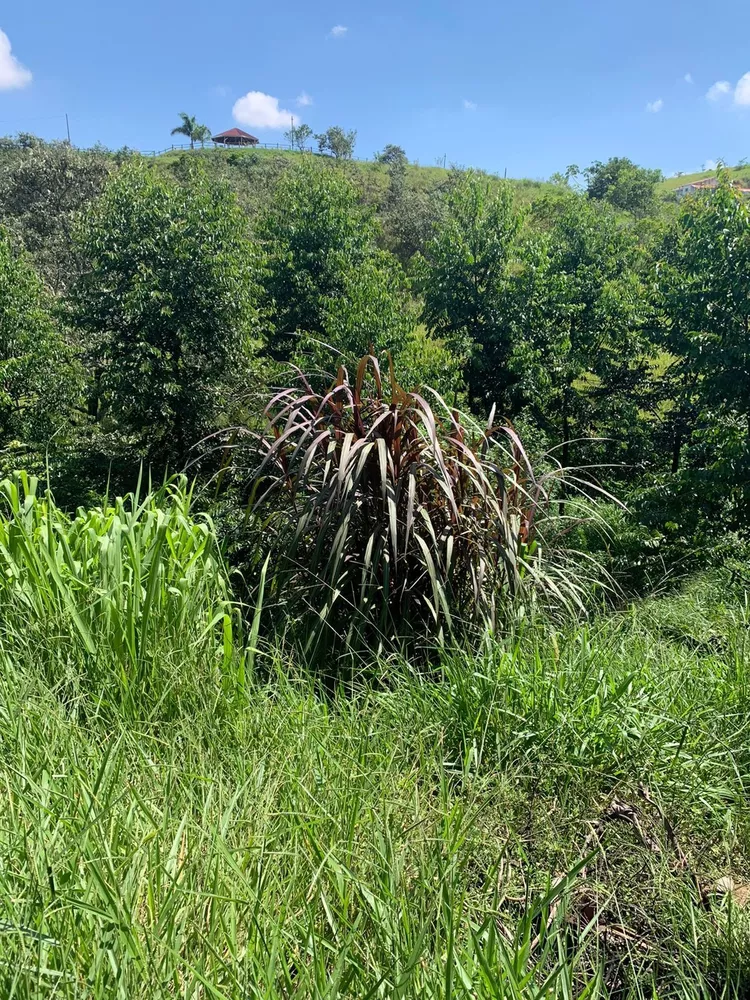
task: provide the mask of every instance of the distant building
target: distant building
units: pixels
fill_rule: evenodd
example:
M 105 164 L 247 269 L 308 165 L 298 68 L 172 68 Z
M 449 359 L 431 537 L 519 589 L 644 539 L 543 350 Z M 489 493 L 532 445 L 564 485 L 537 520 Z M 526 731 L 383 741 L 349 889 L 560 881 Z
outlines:
M 705 191 L 715 190 L 719 183 L 718 178 L 714 176 L 697 180 L 683 185 L 675 189 L 675 193 L 678 199 L 682 198 L 688 195 L 699 193 Z M 750 188 L 746 187 L 739 181 L 732 181 L 731 185 L 745 197 L 750 199 Z
M 212 137 L 213 143 L 229 146 L 248 146 L 257 145 L 259 142 L 258 138 L 238 128 L 233 128 Z

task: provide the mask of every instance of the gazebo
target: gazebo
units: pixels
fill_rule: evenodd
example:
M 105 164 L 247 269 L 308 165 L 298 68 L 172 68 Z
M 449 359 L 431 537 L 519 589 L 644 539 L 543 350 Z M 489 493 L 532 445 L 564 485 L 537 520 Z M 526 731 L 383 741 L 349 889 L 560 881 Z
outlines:
M 238 128 L 233 128 L 216 135 L 212 137 L 212 141 L 216 144 L 228 146 L 250 146 L 258 144 L 258 138 Z

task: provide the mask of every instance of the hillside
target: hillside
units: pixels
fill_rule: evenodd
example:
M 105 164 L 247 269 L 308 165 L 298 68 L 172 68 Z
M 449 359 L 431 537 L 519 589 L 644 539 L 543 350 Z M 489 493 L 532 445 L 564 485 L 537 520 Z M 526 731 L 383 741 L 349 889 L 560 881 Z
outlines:
M 165 152 L 156 157 L 160 163 L 173 167 L 189 158 L 198 158 L 219 171 L 227 169 L 234 174 L 244 174 L 249 177 L 261 178 L 272 174 L 276 174 L 305 155 L 294 151 L 281 149 L 249 148 L 232 150 L 217 148 L 191 150 L 183 149 Z M 388 186 L 388 166 L 374 161 L 354 159 L 350 161 L 338 161 L 343 169 L 351 170 L 368 196 L 382 194 Z M 406 169 L 407 185 L 414 191 L 427 193 L 438 190 L 447 181 L 456 165 L 444 167 L 410 163 Z M 508 178 L 509 182 L 518 193 L 520 202 L 527 203 L 546 193 L 551 193 L 559 189 L 555 185 L 542 179 Z M 486 172 L 489 183 L 501 183 L 500 175 Z M 308 154 L 319 158 L 317 154 Z
M 709 170 L 672 177 L 667 178 L 660 184 L 658 189 L 661 194 L 668 194 L 672 192 L 680 186 L 716 175 L 714 170 Z M 750 186 L 750 165 L 747 164 L 728 168 L 729 175 L 734 180 L 742 181 L 744 185 Z

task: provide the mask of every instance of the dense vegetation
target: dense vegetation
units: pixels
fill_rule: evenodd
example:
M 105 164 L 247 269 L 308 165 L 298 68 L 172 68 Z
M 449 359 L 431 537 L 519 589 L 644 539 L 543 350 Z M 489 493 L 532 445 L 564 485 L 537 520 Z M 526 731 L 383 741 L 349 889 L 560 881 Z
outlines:
M 676 202 L 657 174 L 620 157 L 533 186 L 463 170 L 417 169 L 395 145 L 365 165 L 332 148 L 327 155 L 200 151 L 157 159 L 43 143 L 28 135 L 0 141 L 0 737 L 5 795 L 0 826 L 0 992 L 7 997 L 744 997 L 750 987 L 747 682 L 747 538 L 750 531 L 750 208 L 723 169 L 717 190 Z M 201 125 L 185 115 L 180 130 L 199 143 Z

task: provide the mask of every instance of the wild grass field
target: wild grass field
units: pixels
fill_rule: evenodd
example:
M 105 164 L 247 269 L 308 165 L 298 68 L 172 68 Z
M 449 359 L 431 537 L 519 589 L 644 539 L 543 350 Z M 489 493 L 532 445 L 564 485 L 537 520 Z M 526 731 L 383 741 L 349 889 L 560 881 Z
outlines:
M 240 623 L 212 526 L 178 487 L 67 516 L 29 482 L 3 483 L 0 525 L 0 994 L 5 998 L 404 998 L 743 997 L 750 986 L 750 818 L 748 814 L 750 617 L 745 580 L 721 571 L 700 575 L 677 591 L 554 630 L 530 620 L 503 635 L 487 636 L 478 651 L 445 646 L 419 667 L 392 656 L 364 675 L 324 691 L 281 636 L 259 640 L 262 601 Z

